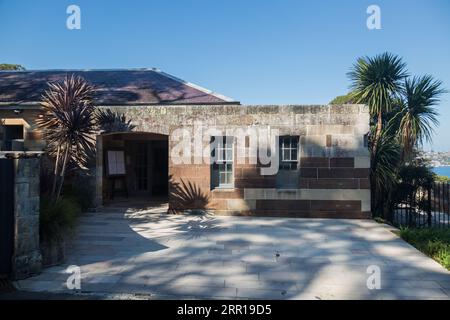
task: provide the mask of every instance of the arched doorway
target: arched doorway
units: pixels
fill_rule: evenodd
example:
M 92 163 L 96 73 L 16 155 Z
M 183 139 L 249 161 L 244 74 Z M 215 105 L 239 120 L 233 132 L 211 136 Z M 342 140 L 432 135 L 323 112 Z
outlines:
M 125 133 L 111 133 L 99 135 L 97 139 L 97 200 L 100 205 L 111 205 L 124 204 L 131 207 L 145 205 L 151 202 L 167 202 L 168 196 L 168 136 L 162 134 L 142 132 L 129 132 Z

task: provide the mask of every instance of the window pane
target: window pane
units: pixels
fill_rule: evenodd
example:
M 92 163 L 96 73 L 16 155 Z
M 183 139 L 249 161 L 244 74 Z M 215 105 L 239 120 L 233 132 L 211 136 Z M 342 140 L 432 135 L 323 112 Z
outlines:
M 222 162 L 224 159 L 223 153 L 223 149 L 222 148 L 218 148 L 217 151 L 217 158 L 218 162 Z
M 295 136 L 285 136 L 280 138 L 280 147 L 279 145 L 280 162 L 279 169 L 286 171 L 297 170 L 298 158 L 298 143 L 299 137 Z M 282 182 L 286 179 L 281 179 Z
M 284 151 L 283 149 L 283 155 L 282 160 L 285 161 L 290 160 L 290 157 L 289 150 L 285 149 Z
M 286 138 L 286 148 L 291 148 L 292 142 L 291 138 L 287 137 L 289 138 Z
M 227 149 L 226 152 L 226 160 L 231 161 L 233 160 L 233 154 L 231 149 Z
M 233 180 L 232 173 L 230 170 L 228 173 L 227 171 L 226 178 L 226 182 L 227 184 L 231 184 Z
M 292 149 L 291 156 L 291 160 L 297 161 L 297 149 Z
M 212 166 L 211 174 L 214 176 L 210 180 L 217 183 L 211 186 L 215 187 L 222 186 L 229 187 L 233 182 L 233 139 L 229 137 L 214 137 L 217 144 L 215 150 L 216 156 L 216 167 Z

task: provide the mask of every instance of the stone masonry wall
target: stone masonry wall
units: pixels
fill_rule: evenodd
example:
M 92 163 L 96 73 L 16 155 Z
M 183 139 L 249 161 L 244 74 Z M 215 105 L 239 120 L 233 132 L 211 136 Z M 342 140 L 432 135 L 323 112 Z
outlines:
M 268 127 L 278 130 L 280 135 L 294 135 L 300 137 L 299 168 L 294 174 L 298 175 L 298 185 L 291 189 L 277 189 L 276 182 L 277 176 L 261 176 L 258 164 L 236 164 L 234 170 L 234 189 L 211 189 L 210 165 L 192 158 L 192 164 L 176 164 L 169 158 L 170 191 L 170 209 L 175 212 L 185 210 L 210 210 L 220 214 L 352 218 L 370 218 L 370 187 L 369 178 L 370 158 L 365 142 L 365 136 L 369 130 L 369 114 L 366 106 L 359 105 L 281 106 L 202 105 L 192 106 L 110 107 L 124 113 L 136 126 L 135 131 L 164 134 L 169 136 L 169 152 L 176 143 L 173 132 L 181 127 L 193 131 L 196 124 L 201 123 L 206 129 L 243 129 L 255 127 Z M 203 146 L 207 145 L 209 141 L 203 141 Z
M 15 223 L 14 236 L 13 275 L 15 279 L 21 279 L 40 272 L 41 268 L 41 255 L 39 245 L 39 206 L 40 202 L 39 198 L 40 192 L 39 188 L 40 158 L 19 158 L 14 160 L 15 179 L 14 184 L 14 219 Z

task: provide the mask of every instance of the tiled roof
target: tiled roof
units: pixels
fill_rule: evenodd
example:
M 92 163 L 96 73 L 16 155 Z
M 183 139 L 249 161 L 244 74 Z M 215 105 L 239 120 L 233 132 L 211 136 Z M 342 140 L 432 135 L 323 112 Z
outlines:
M 0 105 L 15 104 L 30 104 L 40 102 L 42 93 L 46 90 L 48 82 L 61 81 L 67 75 L 73 74 L 81 76 L 96 87 L 95 104 L 100 105 L 129 105 L 152 104 L 222 104 L 239 103 L 230 98 L 217 94 L 193 84 L 174 77 L 156 69 L 132 69 L 122 70 L 48 70 L 26 71 L 0 71 Z

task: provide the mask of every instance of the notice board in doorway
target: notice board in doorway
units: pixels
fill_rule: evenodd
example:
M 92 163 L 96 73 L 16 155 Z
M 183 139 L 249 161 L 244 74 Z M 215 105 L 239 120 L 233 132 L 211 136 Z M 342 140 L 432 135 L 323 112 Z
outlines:
M 106 162 L 107 176 L 117 176 L 126 175 L 125 162 L 125 158 L 124 151 L 122 150 L 108 150 L 106 153 Z

